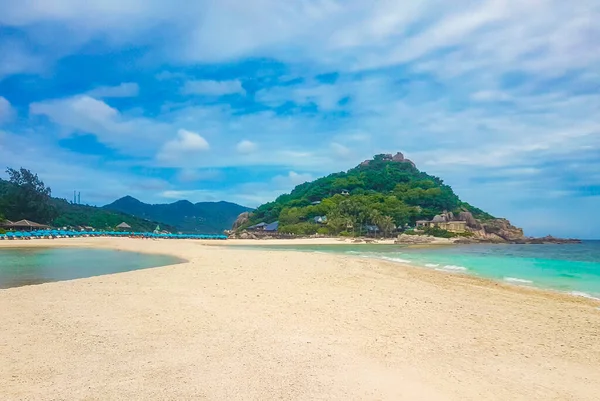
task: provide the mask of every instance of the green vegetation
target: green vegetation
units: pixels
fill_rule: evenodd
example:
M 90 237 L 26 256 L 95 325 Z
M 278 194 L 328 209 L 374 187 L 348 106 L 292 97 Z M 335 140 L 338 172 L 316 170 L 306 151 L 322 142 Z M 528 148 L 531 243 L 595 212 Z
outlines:
M 159 223 L 123 213 L 111 211 L 92 206 L 71 204 L 65 200 L 51 197 L 51 189 L 40 180 L 37 175 L 25 169 L 16 170 L 8 168 L 9 181 L 0 180 L 0 221 L 4 218 L 14 221 L 25 219 L 58 227 L 66 227 L 88 226 L 102 230 L 111 230 L 121 222 L 125 222 L 131 226 L 133 231 L 153 231 Z M 168 231 L 176 231 L 174 227 L 160 223 L 161 228 Z
M 282 195 L 274 201 L 263 205 L 256 209 L 249 221 L 242 229 L 260 222 L 269 223 L 278 220 L 280 224 L 279 232 L 307 235 L 317 233 L 340 235 L 364 235 L 368 226 L 376 226 L 381 235 L 389 235 L 398 227 L 414 226 L 417 220 L 428 220 L 445 211 L 453 212 L 457 214 L 463 211 L 470 211 L 475 218 L 482 220 L 493 219 L 491 215 L 460 200 L 450 187 L 440 179 L 420 171 L 410 163 L 383 160 L 383 155 L 378 155 L 367 165 L 361 165 L 346 172 L 336 173 L 298 186 L 289 194 Z M 436 229 L 433 235 L 442 236 L 454 235 L 448 231 Z M 313 219 L 318 216 L 327 216 L 326 224 L 317 224 Z
M 51 201 L 51 189 L 44 184 L 36 174 L 32 173 L 28 170 L 22 168 L 18 170 L 7 168 L 6 172 L 9 177 L 9 181 L 4 184 L 0 190 L 0 212 L 9 220 L 17 220 L 25 218 L 42 223 L 46 224 L 50 222 L 57 216 L 57 212 Z
M 175 227 L 154 221 L 147 220 L 123 213 L 106 210 L 98 207 L 83 205 L 71 204 L 64 200 L 56 199 L 55 204 L 58 211 L 58 217 L 53 221 L 52 225 L 60 227 L 67 226 L 88 226 L 102 230 L 112 230 L 123 221 L 132 227 L 131 231 L 140 232 L 152 232 L 159 224 L 162 230 L 173 232 L 177 231 Z
M 104 207 L 105 210 L 116 211 L 146 219 L 161 221 L 176 227 L 180 231 L 190 233 L 219 234 L 230 228 L 240 213 L 251 210 L 251 209 L 229 202 L 202 202 L 194 204 L 188 201 L 179 201 L 169 204 L 159 204 L 153 205 L 144 203 L 130 196 L 126 196 Z

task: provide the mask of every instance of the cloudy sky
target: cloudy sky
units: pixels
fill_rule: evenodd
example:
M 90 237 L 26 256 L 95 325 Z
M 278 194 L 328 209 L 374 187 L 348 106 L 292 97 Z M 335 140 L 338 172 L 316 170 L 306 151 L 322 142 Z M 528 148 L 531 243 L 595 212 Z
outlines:
M 376 153 L 402 151 L 423 170 L 441 177 L 465 200 L 496 215 L 505 216 L 532 235 L 552 234 L 600 238 L 600 3 L 596 0 L 501 0 L 481 1 L 249 0 L 168 0 L 0 0 L 0 158 L 2 167 L 26 167 L 39 173 L 57 196 L 71 198 L 73 190 L 81 191 L 83 202 L 101 205 L 127 194 L 146 202 L 228 200 L 253 207 L 307 180 L 352 167 Z

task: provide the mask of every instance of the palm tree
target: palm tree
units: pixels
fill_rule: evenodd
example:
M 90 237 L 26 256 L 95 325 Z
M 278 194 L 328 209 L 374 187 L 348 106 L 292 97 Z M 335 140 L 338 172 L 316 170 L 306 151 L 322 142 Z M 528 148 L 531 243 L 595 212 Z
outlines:
M 385 215 L 387 216 L 382 216 L 379 220 L 377 224 L 382 231 L 384 232 L 384 236 L 387 237 L 390 232 L 396 228 L 394 221 L 392 217 Z

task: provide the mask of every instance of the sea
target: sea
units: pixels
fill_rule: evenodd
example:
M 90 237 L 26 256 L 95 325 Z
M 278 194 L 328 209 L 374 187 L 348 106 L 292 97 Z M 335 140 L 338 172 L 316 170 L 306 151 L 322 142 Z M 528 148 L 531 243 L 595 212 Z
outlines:
M 113 250 L 58 248 L 19 248 L 0 248 L 0 289 L 82 278 L 123 272 L 175 264 L 183 262 L 183 260 L 167 255 L 155 255 Z
M 279 246 L 268 247 L 272 249 L 334 253 L 366 258 L 378 259 L 401 263 L 408 263 L 415 266 L 456 274 L 469 274 L 517 285 L 544 288 L 600 300 L 600 241 L 584 241 L 579 244 L 545 244 L 541 245 L 489 244 L 482 244 L 416 248 L 400 245 L 359 244 Z

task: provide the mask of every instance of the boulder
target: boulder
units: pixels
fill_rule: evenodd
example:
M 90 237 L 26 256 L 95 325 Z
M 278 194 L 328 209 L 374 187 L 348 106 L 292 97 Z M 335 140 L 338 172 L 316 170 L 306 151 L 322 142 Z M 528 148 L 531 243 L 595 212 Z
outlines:
M 414 235 L 400 234 L 395 241 L 395 244 L 426 244 L 435 241 L 434 237 L 426 235 Z
M 480 228 L 480 225 L 470 212 L 466 211 L 463 211 L 459 213 L 459 217 L 458 219 L 462 221 L 466 221 L 468 227 L 476 228 Z
M 244 212 L 239 215 L 233 224 L 232 229 L 234 231 L 240 227 L 248 222 L 250 217 L 250 213 L 248 212 Z

